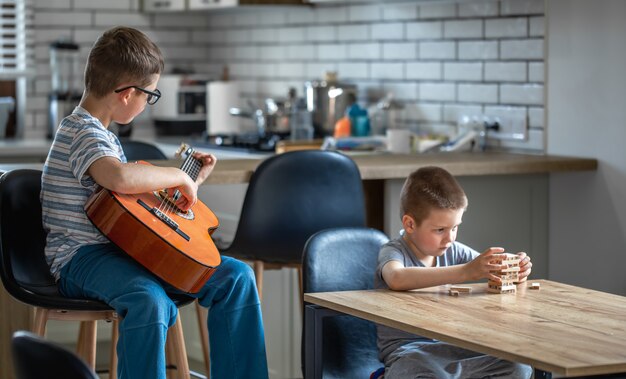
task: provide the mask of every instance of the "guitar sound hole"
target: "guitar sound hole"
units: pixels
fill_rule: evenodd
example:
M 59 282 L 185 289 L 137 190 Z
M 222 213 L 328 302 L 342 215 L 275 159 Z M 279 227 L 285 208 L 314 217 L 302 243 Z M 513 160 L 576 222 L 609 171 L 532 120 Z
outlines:
M 195 216 L 192 210 L 184 211 L 177 207 L 170 197 L 167 197 L 166 191 L 160 190 L 162 191 L 154 191 L 153 193 L 157 199 L 161 202 L 166 202 L 171 208 L 173 213 L 174 213 L 180 217 L 189 220 L 194 220 Z

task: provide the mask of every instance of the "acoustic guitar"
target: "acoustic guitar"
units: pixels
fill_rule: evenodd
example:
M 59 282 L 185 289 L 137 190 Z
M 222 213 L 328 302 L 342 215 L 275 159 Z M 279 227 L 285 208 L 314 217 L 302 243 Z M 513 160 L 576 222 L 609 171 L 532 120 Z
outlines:
M 213 241 L 211 235 L 219 225 L 218 219 L 206 205 L 199 200 L 189 211 L 183 211 L 174 204 L 181 194 L 177 191 L 170 196 L 163 190 L 139 194 L 121 194 L 102 188 L 90 196 L 85 206 L 86 213 L 91 222 L 116 245 L 150 271 L 171 285 L 185 292 L 192 293 L 198 292 L 213 273 L 221 261 L 220 254 Z M 195 180 L 202 166 L 201 162 L 193 157 L 193 149 L 183 143 L 176 153 L 178 157 L 185 156 L 181 169 Z M 137 164 L 151 164 L 140 160 Z

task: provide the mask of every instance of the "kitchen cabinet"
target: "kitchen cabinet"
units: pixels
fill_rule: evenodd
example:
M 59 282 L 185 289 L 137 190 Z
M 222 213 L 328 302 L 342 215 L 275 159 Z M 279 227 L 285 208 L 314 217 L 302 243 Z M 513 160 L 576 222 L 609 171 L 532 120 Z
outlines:
M 143 12 L 161 12 L 182 11 L 186 10 L 186 0 L 143 0 Z
M 245 5 L 300 5 L 305 2 L 302 0 L 189 0 L 189 10 L 198 10 L 203 9 L 207 10 L 234 7 Z

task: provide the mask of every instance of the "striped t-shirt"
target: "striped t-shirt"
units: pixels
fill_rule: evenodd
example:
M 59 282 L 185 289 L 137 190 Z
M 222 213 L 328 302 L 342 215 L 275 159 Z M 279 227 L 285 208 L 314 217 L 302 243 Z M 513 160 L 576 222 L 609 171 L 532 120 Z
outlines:
M 121 145 L 115 134 L 106 129 L 99 120 L 80 107 L 76 107 L 72 114 L 62 120 L 60 124 L 43 169 L 41 197 L 43 216 L 43 225 L 48 234 L 45 253 L 52 275 L 58 280 L 62 267 L 72 258 L 79 248 L 87 245 L 108 242 L 107 238 L 96 229 L 86 216 L 84 206 L 88 198 L 99 186 L 87 173 L 88 168 L 96 160 L 106 156 L 114 157 L 125 163 L 126 161 Z

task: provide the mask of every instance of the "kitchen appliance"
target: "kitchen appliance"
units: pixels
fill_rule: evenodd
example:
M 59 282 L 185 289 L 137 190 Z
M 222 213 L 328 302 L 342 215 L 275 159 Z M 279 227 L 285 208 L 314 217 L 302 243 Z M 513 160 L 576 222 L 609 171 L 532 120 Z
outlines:
M 49 47 L 51 78 L 51 92 L 49 93 L 47 138 L 53 138 L 60 121 L 66 116 L 70 114 L 80 101 L 82 94 L 82 71 L 79 67 L 79 47 L 76 43 L 66 40 L 61 40 L 51 43 Z
M 158 135 L 183 135 L 200 134 L 205 131 L 207 120 L 207 84 L 210 80 L 206 75 L 194 74 L 167 74 L 160 77 L 158 87 L 163 95 L 158 102 L 149 108 L 152 119 Z
M 332 73 L 327 73 L 324 80 L 319 80 L 309 81 L 305 83 L 305 97 L 308 111 L 312 113 L 314 131 L 317 136 L 327 136 L 333 134 L 335 123 L 344 116 L 345 112 L 348 107 L 356 102 L 357 94 L 357 89 L 355 85 L 337 82 L 336 74 Z

